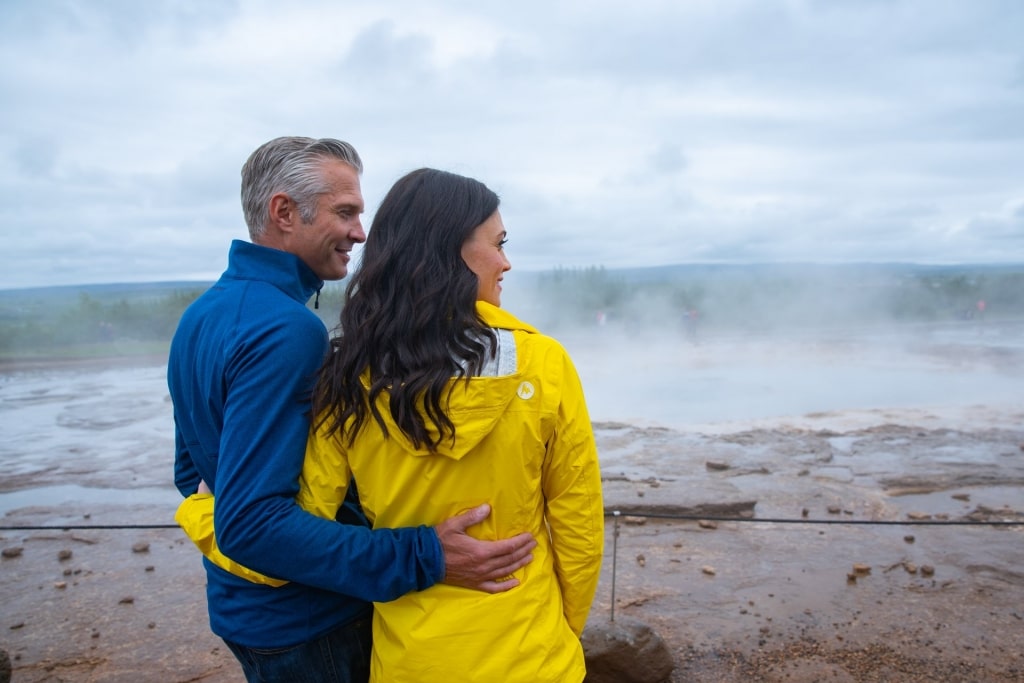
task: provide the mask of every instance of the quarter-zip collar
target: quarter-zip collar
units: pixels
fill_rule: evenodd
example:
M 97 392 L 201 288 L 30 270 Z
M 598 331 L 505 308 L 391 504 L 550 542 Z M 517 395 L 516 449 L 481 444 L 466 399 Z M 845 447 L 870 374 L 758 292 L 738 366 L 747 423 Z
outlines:
M 230 247 L 229 266 L 222 276 L 222 279 L 253 280 L 269 283 L 279 289 L 290 297 L 304 304 L 323 287 L 324 283 L 301 259 L 291 253 L 241 240 L 233 240 Z

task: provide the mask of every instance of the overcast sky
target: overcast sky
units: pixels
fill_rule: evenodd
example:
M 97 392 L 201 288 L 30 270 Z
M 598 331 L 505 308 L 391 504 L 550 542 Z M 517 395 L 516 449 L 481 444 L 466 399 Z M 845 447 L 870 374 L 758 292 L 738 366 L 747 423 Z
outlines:
M 248 0 L 0 0 L 0 209 L 4 234 L 0 288 L 66 284 L 215 278 L 224 268 L 229 240 L 247 237 L 238 198 L 239 168 L 253 148 L 276 135 L 331 136 L 351 141 L 363 155 L 367 227 L 384 192 L 402 173 L 426 165 L 475 176 L 500 193 L 514 271 L 599 265 L 611 268 L 695 262 L 892 261 L 923 263 L 1024 262 L 1024 3 L 1017 0 L 556 0 L 491 3 L 457 0 L 375 2 Z

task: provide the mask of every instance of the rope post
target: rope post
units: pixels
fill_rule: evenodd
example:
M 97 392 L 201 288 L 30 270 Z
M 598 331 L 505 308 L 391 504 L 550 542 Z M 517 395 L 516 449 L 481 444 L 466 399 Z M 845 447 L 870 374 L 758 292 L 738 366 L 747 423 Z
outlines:
M 616 509 L 613 513 L 614 524 L 613 535 L 612 581 L 611 592 L 611 614 L 610 621 L 614 622 L 615 611 L 616 591 L 617 552 L 617 542 L 619 534 L 619 523 L 620 511 Z

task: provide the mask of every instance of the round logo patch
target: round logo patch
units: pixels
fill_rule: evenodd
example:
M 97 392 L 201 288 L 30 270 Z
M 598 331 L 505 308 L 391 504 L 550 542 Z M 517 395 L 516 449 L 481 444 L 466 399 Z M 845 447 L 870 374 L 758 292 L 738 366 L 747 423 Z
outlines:
M 534 386 L 530 382 L 524 381 L 518 386 L 517 393 L 518 397 L 525 400 L 532 398 L 535 392 Z

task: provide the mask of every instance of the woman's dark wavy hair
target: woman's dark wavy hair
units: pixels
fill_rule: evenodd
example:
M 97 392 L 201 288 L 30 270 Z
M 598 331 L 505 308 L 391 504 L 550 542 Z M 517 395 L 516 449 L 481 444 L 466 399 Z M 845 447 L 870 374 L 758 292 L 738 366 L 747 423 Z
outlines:
M 455 428 L 446 411 L 453 378 L 476 376 L 497 341 L 476 311 L 478 279 L 461 258 L 461 247 L 477 227 L 497 212 L 500 198 L 480 181 L 447 172 L 423 167 L 399 179 L 385 197 L 375 215 L 362 254 L 361 265 L 347 286 L 339 327 L 314 391 L 314 414 L 319 416 L 318 427 L 326 424 L 352 442 L 371 414 L 386 436 L 390 436 L 376 402 L 382 392 L 389 392 L 391 417 L 413 444 L 434 451 L 444 439 L 454 439 Z M 368 393 L 360 376 L 369 371 Z M 432 437 L 428 420 L 435 430 Z

